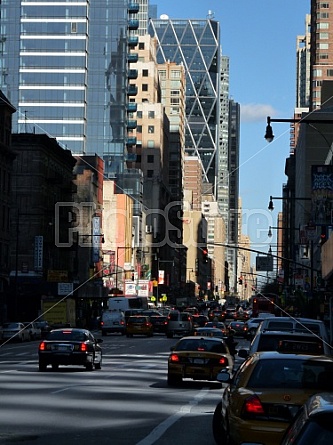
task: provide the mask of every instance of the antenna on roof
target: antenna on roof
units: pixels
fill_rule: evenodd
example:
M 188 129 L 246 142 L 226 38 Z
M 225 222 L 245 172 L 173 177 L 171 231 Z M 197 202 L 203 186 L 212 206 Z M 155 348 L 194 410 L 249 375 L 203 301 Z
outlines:
M 215 14 L 212 10 L 208 10 L 207 19 L 214 19 L 215 15 Z

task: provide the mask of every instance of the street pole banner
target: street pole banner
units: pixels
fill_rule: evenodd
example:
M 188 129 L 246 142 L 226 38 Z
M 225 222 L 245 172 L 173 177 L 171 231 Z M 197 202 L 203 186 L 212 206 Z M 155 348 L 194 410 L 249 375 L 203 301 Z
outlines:
M 165 271 L 163 270 L 159 270 L 158 273 L 158 284 L 164 284 Z

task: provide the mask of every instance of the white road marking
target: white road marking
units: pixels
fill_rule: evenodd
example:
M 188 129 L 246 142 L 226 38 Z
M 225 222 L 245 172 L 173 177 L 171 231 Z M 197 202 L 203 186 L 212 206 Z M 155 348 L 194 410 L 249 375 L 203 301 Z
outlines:
M 151 445 L 155 443 L 170 427 L 182 417 L 187 414 L 191 412 L 192 407 L 196 405 L 206 396 L 209 391 L 209 388 L 203 388 L 188 404 L 181 407 L 179 411 L 169 417 L 152 430 L 151 433 L 135 445 Z

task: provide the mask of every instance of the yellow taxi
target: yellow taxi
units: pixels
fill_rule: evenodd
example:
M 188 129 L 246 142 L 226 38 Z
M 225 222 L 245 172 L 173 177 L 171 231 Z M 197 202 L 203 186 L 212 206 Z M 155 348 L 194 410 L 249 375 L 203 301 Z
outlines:
M 204 335 L 185 336 L 177 342 L 175 346 L 171 347 L 171 353 L 168 359 L 168 372 L 167 379 L 168 385 L 177 385 L 181 383 L 183 379 L 202 380 L 206 380 L 211 381 L 216 380 L 218 374 L 222 369 L 226 369 L 232 371 L 234 364 L 234 360 L 226 344 L 223 339 L 216 337 L 212 337 Z
M 153 325 L 150 320 L 150 316 L 138 315 L 133 315 L 128 318 L 126 325 L 126 336 L 129 337 L 133 337 L 133 335 L 143 335 L 149 337 L 153 336 Z
M 228 371 L 222 371 L 217 378 L 222 384 L 222 399 L 215 409 L 212 424 L 214 438 L 217 444 L 228 444 L 239 445 L 245 443 L 265 445 L 279 445 L 287 428 L 300 408 L 310 396 L 321 391 L 333 391 L 333 356 L 315 355 L 313 345 L 311 347 L 312 354 L 281 352 L 288 351 L 290 345 L 282 343 L 279 351 L 268 351 L 255 353 L 244 361 L 233 376 Z M 331 375 L 331 379 L 327 379 L 326 375 Z

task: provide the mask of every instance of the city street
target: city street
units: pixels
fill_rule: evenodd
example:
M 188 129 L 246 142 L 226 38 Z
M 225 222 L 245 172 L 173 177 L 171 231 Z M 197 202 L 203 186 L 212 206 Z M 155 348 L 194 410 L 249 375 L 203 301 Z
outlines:
M 215 445 L 211 429 L 212 416 L 220 395 L 220 384 L 216 383 L 185 381 L 180 388 L 168 387 L 166 381 L 167 359 L 171 345 L 175 343 L 177 339 L 168 339 L 163 335 L 156 335 L 152 338 L 136 337 L 129 339 L 124 336 L 114 334 L 103 338 L 103 362 L 102 369 L 87 373 L 84 368 L 60 367 L 58 372 L 53 372 L 51 368 L 43 373 L 38 371 L 37 341 L 20 344 L 8 343 L 0 347 L 0 388 L 1 396 L 0 419 L 0 444 L 49 445 L 61 444 L 66 445 L 72 444 L 88 445 L 92 444 L 139 445 L 166 445 L 178 443 L 196 445 Z M 240 338 L 240 342 L 248 343 Z

